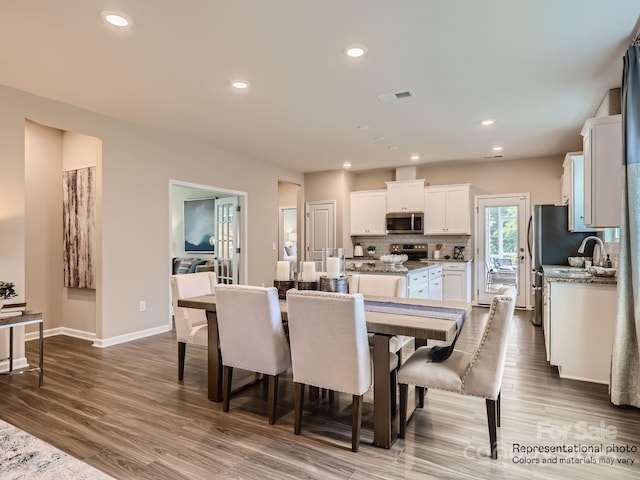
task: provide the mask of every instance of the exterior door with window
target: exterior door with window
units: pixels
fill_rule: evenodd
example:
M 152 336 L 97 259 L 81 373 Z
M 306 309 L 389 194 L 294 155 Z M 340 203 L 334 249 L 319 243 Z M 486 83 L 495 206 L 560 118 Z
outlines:
M 526 229 L 528 217 L 528 193 L 500 196 L 476 196 L 476 215 L 477 243 L 476 247 L 477 301 L 479 305 L 488 305 L 502 286 L 515 286 L 517 290 L 516 307 L 530 307 L 529 282 L 530 261 L 526 251 Z

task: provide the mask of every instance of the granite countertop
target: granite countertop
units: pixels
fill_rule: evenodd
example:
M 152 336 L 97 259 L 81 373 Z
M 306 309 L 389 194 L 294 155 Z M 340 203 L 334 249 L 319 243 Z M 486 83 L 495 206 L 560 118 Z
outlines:
M 433 259 L 433 258 L 421 260 L 424 263 L 432 263 L 432 262 L 436 263 L 453 262 L 457 263 L 472 262 L 473 260 L 472 258 L 468 258 L 466 257 L 462 259 L 456 259 L 452 258 L 446 259 L 445 258 Z
M 435 267 L 438 264 L 430 264 L 419 261 L 407 261 L 399 266 L 392 266 L 385 264 L 379 260 L 365 260 L 347 259 L 345 262 L 345 271 L 350 272 L 376 273 L 405 274 L 420 269 L 426 269 Z
M 544 276 L 546 280 L 553 282 L 575 283 L 594 284 L 617 284 L 617 277 L 615 276 L 610 277 L 593 275 L 583 268 L 577 267 L 572 267 L 564 265 L 543 265 Z

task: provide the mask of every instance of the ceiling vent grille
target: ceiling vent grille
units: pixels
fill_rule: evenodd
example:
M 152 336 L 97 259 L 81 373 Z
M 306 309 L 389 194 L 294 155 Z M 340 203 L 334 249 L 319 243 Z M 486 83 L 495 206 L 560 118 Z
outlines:
M 486 159 L 493 159 L 502 158 L 505 156 L 502 154 L 494 154 L 490 155 L 487 155 L 482 158 Z
M 382 94 L 377 96 L 380 101 L 385 102 L 393 101 L 402 99 L 407 98 L 414 97 L 415 93 L 410 90 L 401 91 L 397 92 Z

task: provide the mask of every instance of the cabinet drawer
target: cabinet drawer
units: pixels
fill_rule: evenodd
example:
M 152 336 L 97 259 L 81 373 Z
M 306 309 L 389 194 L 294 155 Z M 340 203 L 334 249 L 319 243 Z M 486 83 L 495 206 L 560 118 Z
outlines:
M 427 282 L 430 277 L 429 278 L 429 273 L 427 270 L 415 273 L 411 273 L 409 276 L 409 285 L 412 286 L 425 282 Z
M 442 267 L 444 271 L 450 270 L 448 271 L 465 271 L 466 267 L 465 263 L 445 263 Z
M 433 268 L 428 271 L 428 275 L 430 280 L 433 279 L 438 278 L 442 276 L 442 269 L 440 268 Z

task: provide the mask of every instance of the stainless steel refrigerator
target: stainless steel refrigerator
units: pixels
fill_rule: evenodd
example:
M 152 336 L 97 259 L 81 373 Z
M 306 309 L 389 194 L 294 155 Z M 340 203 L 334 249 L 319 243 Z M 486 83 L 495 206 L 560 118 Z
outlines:
M 542 325 L 542 291 L 544 280 L 542 265 L 568 265 L 567 257 L 580 255 L 577 251 L 583 239 L 594 233 L 590 232 L 568 232 L 568 207 L 552 205 L 534 205 L 528 228 L 528 247 L 532 268 L 532 282 L 534 293 L 534 312 L 533 321 L 534 325 Z M 587 246 L 584 256 L 592 256 L 593 244 Z

